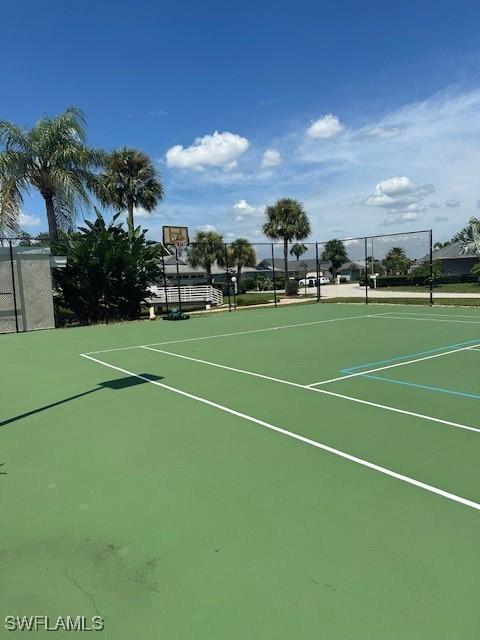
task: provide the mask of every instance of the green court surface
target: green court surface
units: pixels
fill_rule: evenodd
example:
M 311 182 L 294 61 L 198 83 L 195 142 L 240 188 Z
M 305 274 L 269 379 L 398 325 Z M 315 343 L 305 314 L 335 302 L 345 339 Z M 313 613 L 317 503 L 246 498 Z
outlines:
M 234 640 L 334 640 L 472 640 L 480 635 L 480 310 L 313 304 L 208 315 L 185 322 L 145 322 L 0 336 L 1 369 L 0 470 L 2 521 L 0 540 L 0 637 L 16 637 L 2 627 L 6 615 L 103 616 L 103 639 Z M 59 637 L 57 632 L 37 632 L 27 637 Z

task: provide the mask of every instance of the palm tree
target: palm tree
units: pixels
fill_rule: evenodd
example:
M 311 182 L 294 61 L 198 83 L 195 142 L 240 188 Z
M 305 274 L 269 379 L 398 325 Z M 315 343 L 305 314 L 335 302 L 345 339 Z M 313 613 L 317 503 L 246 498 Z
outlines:
M 39 191 L 45 202 L 50 242 L 58 240 L 58 228 L 70 228 L 80 205 L 89 203 L 88 188 L 92 186 L 93 175 L 91 171 L 101 163 L 102 153 L 88 148 L 86 144 L 85 121 L 83 114 L 79 109 L 71 107 L 57 117 L 45 117 L 40 120 L 30 129 L 25 129 L 7 121 L 0 121 L 0 144 L 3 148 L 0 152 L 0 227 L 3 231 L 14 232 L 18 231 L 18 223 L 24 195 L 32 187 Z
M 327 242 L 326 242 L 324 250 L 322 253 L 322 260 L 330 262 L 331 266 L 329 269 L 333 277 L 335 278 L 340 267 L 348 261 L 348 255 L 343 241 L 337 239 L 333 239 Z
M 279 199 L 274 205 L 267 206 L 266 211 L 267 221 L 262 228 L 264 234 L 273 240 L 282 239 L 284 251 L 284 266 L 285 280 L 287 283 L 289 274 L 288 267 L 288 243 L 294 240 L 302 240 L 308 237 L 311 231 L 310 223 L 307 214 L 304 210 L 302 204 L 296 200 L 288 198 Z
M 473 217 L 469 220 L 469 225 L 459 232 L 458 237 L 462 244 L 462 253 L 469 255 L 471 254 L 480 256 L 480 219 Z
M 146 154 L 138 150 L 125 147 L 107 154 L 104 163 L 104 169 L 97 178 L 95 189 L 97 197 L 104 206 L 111 206 L 118 211 L 127 211 L 127 223 L 130 235 L 134 229 L 134 209 L 140 207 L 149 212 L 154 210 L 164 195 L 164 189 L 154 165 Z
M 408 257 L 404 248 L 396 246 L 389 250 L 384 259 L 383 263 L 387 271 L 392 271 L 398 273 L 405 273 L 411 265 L 411 261 Z
M 248 240 L 240 238 L 230 244 L 229 249 L 229 258 L 237 269 L 237 280 L 240 280 L 242 269 L 245 267 L 254 267 L 256 263 L 256 256 L 254 248 Z
M 295 256 L 297 260 L 298 261 L 302 255 L 308 251 L 308 247 L 305 244 L 301 243 L 294 243 L 290 249 L 290 255 Z
M 211 270 L 215 262 L 221 267 L 225 266 L 225 246 L 223 242 L 223 237 L 218 233 L 211 231 L 197 231 L 194 238 L 193 242 L 189 247 L 187 251 L 187 260 L 192 267 L 200 267 L 204 268 L 207 274 L 209 284 L 212 284 L 212 275 Z

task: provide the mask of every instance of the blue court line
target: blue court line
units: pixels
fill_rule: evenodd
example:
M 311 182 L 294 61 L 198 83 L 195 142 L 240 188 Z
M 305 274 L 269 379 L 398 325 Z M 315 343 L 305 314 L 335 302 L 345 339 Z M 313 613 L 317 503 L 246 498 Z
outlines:
M 431 391 L 438 392 L 464 397 L 480 400 L 480 395 L 471 393 L 457 391 L 444 388 L 420 384 L 404 381 L 392 379 L 389 379 L 378 376 L 366 374 L 363 378 L 368 378 L 373 379 L 379 381 L 409 386 Z
M 395 357 L 388 359 L 370 362 L 347 368 L 341 370 L 341 373 L 351 373 L 356 370 L 376 365 L 385 364 L 398 361 L 405 360 L 412 357 L 426 355 L 468 345 L 476 343 L 480 343 L 480 338 L 476 339 L 448 345 L 420 352 L 417 352 Z

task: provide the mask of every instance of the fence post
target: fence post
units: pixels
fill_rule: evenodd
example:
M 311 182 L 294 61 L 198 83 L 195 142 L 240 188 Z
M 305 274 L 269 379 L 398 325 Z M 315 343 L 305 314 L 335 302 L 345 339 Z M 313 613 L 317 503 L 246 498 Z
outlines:
M 321 302 L 320 301 L 321 296 L 320 281 L 320 268 L 319 261 L 318 246 L 318 242 L 315 243 L 316 251 L 316 267 L 317 289 L 317 303 Z
M 233 311 L 232 310 L 231 300 L 230 283 L 230 276 L 229 269 L 228 254 L 227 243 L 225 243 L 224 246 L 225 261 L 226 267 L 226 284 L 228 296 L 229 312 Z
M 19 333 L 18 312 L 17 308 L 16 287 L 14 261 L 12 245 L 12 241 L 9 239 L 9 248 L 11 271 L 13 301 L 15 317 L 15 322 L 16 332 Z
M 433 306 L 433 231 L 434 230 L 430 229 L 429 234 L 429 286 L 430 306 Z
M 182 311 L 181 298 L 180 277 L 179 270 L 179 259 L 178 248 L 176 244 L 175 246 L 176 270 L 177 280 L 178 301 L 179 307 L 179 311 L 181 312 Z
M 367 267 L 368 259 L 368 240 L 366 236 L 365 238 L 365 303 L 367 304 L 369 303 L 368 292 L 368 265 Z
M 275 274 L 274 253 L 274 245 L 275 244 L 271 243 L 272 267 L 273 271 L 273 279 L 274 299 L 274 304 L 276 308 L 277 306 L 276 285 L 275 278 Z

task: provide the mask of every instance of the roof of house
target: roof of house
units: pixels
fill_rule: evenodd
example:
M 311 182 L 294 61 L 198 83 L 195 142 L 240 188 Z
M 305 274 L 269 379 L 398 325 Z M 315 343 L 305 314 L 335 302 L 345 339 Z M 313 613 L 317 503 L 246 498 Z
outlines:
M 193 267 L 180 258 L 178 269 L 180 275 L 206 275 L 205 269 L 201 267 Z M 165 271 L 167 275 L 172 275 L 176 274 L 177 270 L 175 259 L 167 261 L 165 258 Z M 211 269 L 212 276 L 219 275 L 225 275 L 226 271 L 226 267 L 219 267 L 215 262 Z M 256 273 L 257 269 L 250 267 L 245 267 L 241 269 L 243 274 Z M 234 270 L 231 266 L 230 271 Z
M 298 260 L 288 260 L 288 269 L 293 272 L 297 271 L 302 272 L 306 269 L 314 271 L 316 268 L 316 259 L 303 259 Z M 262 270 L 272 270 L 272 259 L 268 258 L 263 260 L 257 265 L 257 269 Z M 281 258 L 275 258 L 273 262 L 275 270 L 280 271 L 284 271 L 284 260 Z M 320 269 L 328 269 L 330 265 L 330 262 L 320 261 L 319 264 Z
M 463 245 L 461 241 L 457 241 L 450 244 L 440 249 L 433 250 L 433 260 L 453 259 L 474 258 L 479 258 L 479 256 L 472 252 L 467 253 L 463 253 Z

